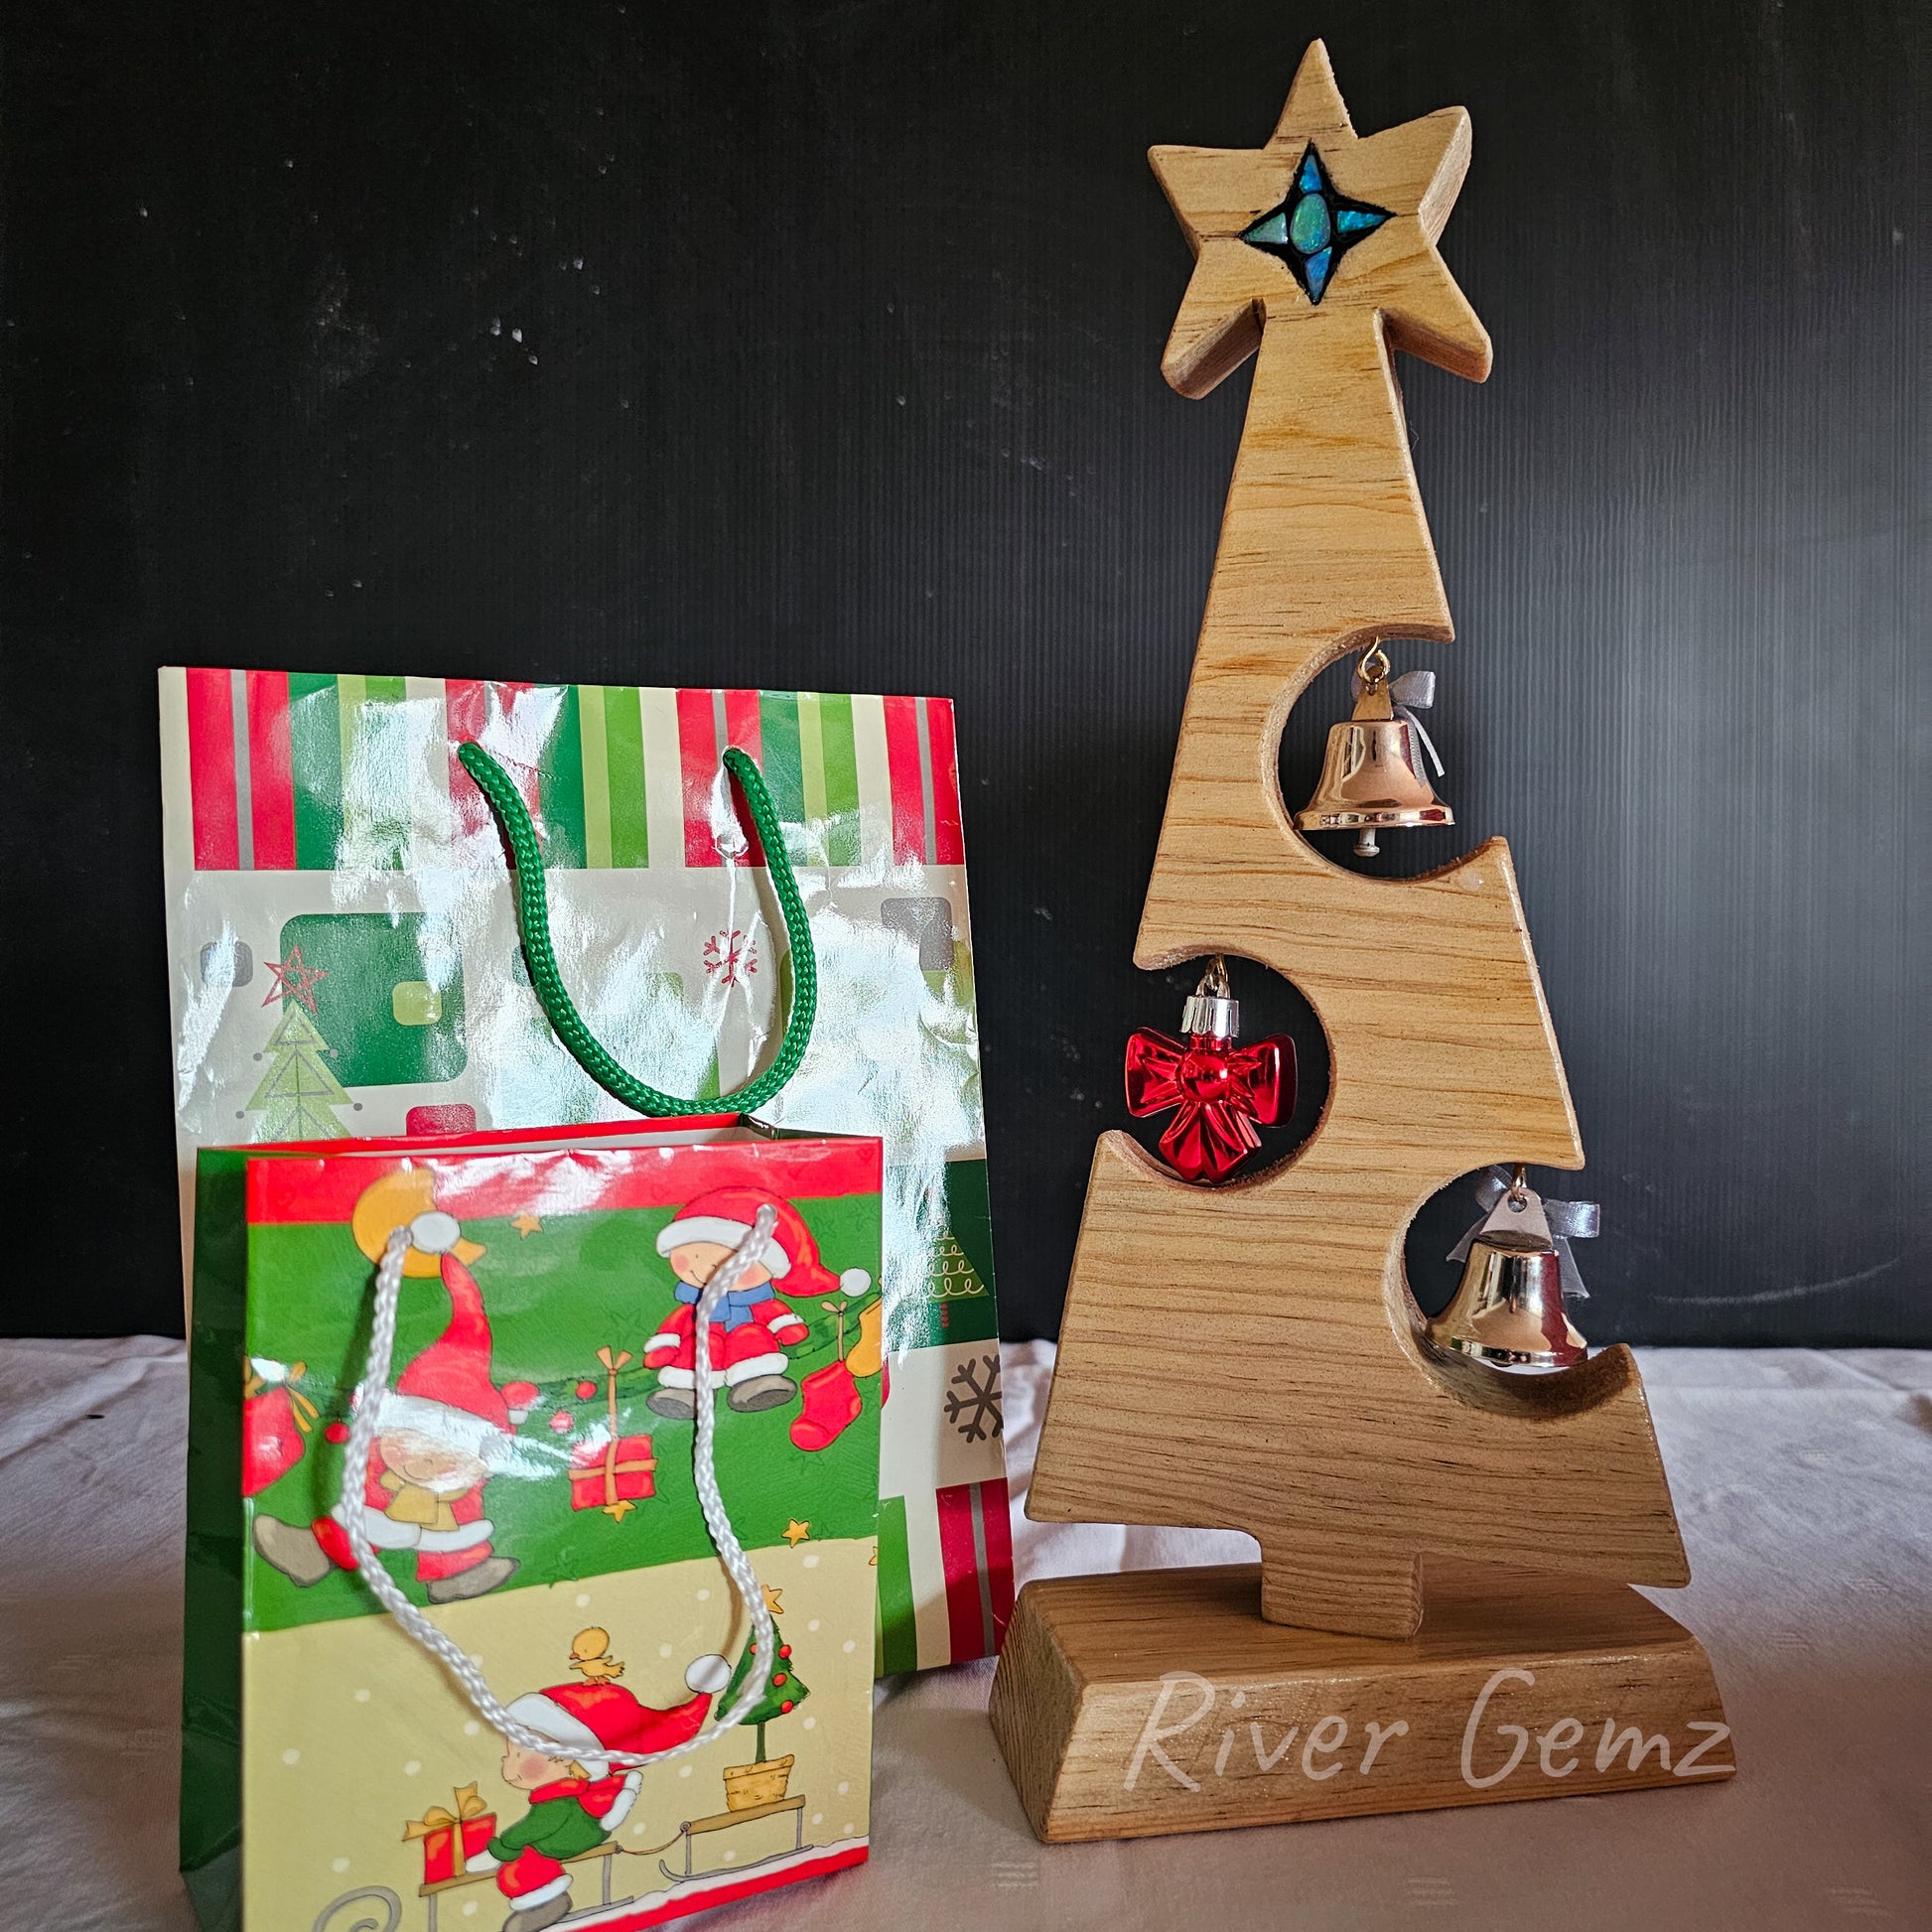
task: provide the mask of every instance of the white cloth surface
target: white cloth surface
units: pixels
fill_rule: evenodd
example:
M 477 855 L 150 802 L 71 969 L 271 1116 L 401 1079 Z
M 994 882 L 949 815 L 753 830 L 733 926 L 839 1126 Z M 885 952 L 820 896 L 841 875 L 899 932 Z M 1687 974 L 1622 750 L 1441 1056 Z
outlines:
M 1655 1593 L 1709 1648 L 1734 1732 L 1739 1775 L 1720 1786 L 1551 1800 L 1095 1846 L 1040 1847 L 1029 1832 L 984 1718 L 990 1663 L 897 1679 L 881 1688 L 877 1720 L 872 1863 L 855 1871 L 732 1907 L 697 1922 L 758 1932 L 902 1932 L 906 1927 L 1349 1931 L 1420 1925 L 1438 1932 L 1816 1932 L 1835 1926 L 1932 1926 L 1932 1351 L 1658 1350 L 1639 1351 L 1696 1580 L 1686 1591 Z M 195 1922 L 174 1870 L 185 1371 L 180 1343 L 135 1339 L 0 1343 L 0 1824 L 12 1852 L 0 1926 L 40 1932 L 188 1932 Z M 1038 1343 L 1006 1350 L 1006 1412 L 1020 1577 L 1254 1557 L 1248 1539 L 1224 1534 L 1031 1525 L 1021 1513 L 1052 1349 Z

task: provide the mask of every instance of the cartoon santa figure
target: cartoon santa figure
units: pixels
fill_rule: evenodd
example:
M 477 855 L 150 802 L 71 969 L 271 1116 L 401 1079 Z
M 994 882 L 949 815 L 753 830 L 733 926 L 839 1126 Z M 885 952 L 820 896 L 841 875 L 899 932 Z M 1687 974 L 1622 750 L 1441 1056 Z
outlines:
M 822 1265 L 811 1231 L 790 1202 L 755 1187 L 728 1187 L 691 1200 L 657 1236 L 656 1247 L 677 1278 L 676 1304 L 644 1348 L 643 1361 L 658 1377 L 646 1404 L 658 1414 L 679 1420 L 695 1417 L 695 1308 L 714 1273 L 751 1232 L 759 1208 L 769 1205 L 778 1218 L 761 1260 L 750 1266 L 713 1314 L 709 1336 L 711 1365 L 724 1382 L 732 1410 L 757 1411 L 783 1404 L 796 1393 L 785 1348 L 806 1336 L 806 1322 L 773 1291 L 773 1281 L 782 1282 L 788 1294 L 811 1296 L 864 1292 L 871 1279 L 860 1269 L 835 1277 Z
M 364 1255 L 379 1260 L 393 1228 L 407 1225 L 412 1239 L 402 1266 L 405 1278 L 440 1278 L 452 1311 L 444 1332 L 409 1363 L 383 1397 L 361 1509 L 363 1526 L 374 1549 L 413 1551 L 416 1576 L 433 1603 L 480 1596 L 509 1580 L 516 1560 L 494 1553 L 483 1494 L 490 1473 L 507 1461 L 514 1431 L 539 1393 L 525 1382 L 499 1389 L 491 1377 L 491 1330 L 471 1265 L 484 1250 L 464 1238 L 456 1218 L 435 1206 L 431 1172 L 412 1168 L 385 1176 L 363 1191 L 350 1217 L 354 1237 Z M 314 1586 L 334 1567 L 355 1568 L 338 1504 L 337 1511 L 304 1527 L 257 1514 L 251 1532 L 256 1552 L 300 1587 Z
M 629 1817 L 642 1780 L 636 1768 L 614 1773 L 610 1752 L 654 1752 L 684 1742 L 702 1728 L 714 1695 L 727 1686 L 732 1668 L 722 1656 L 698 1658 L 684 1675 L 693 1697 L 665 1711 L 644 1705 L 608 1675 L 585 1683 L 560 1685 L 521 1696 L 508 1706 L 509 1717 L 555 1745 L 541 1750 L 507 1740 L 500 1773 L 510 1787 L 529 1793 L 529 1811 L 466 1863 L 470 1872 L 494 1871 L 497 1887 L 511 1906 L 502 1932 L 539 1932 L 569 1915 L 571 1878 L 564 1863 L 603 1845 Z

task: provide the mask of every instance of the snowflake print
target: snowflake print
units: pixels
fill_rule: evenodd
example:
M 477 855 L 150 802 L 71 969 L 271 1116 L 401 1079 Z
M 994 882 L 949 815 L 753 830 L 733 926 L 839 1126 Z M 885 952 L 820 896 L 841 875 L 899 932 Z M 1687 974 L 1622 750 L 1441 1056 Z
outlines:
M 951 1386 L 944 1394 L 947 1419 L 969 1443 L 1001 1438 L 1003 1431 L 1003 1418 L 1000 1357 L 995 1350 L 963 1364 L 954 1371 L 950 1382 L 962 1392 L 956 1394 Z
M 759 970 L 756 942 L 751 934 L 737 929 L 721 929 L 704 942 L 703 961 L 706 974 L 725 986 L 743 984 Z

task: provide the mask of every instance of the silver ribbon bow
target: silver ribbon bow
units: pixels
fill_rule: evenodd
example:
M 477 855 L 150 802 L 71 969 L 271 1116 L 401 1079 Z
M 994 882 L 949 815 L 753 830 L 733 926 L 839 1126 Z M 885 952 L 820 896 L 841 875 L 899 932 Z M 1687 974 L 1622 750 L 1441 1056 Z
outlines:
M 1426 670 L 1414 670 L 1389 679 L 1385 686 L 1396 714 L 1414 728 L 1439 777 L 1445 775 L 1445 766 L 1429 734 L 1416 712 L 1434 707 L 1436 692 L 1436 673 Z M 1352 679 L 1352 698 L 1359 700 L 1365 687 L 1358 667 Z
M 1573 1240 L 1596 1237 L 1600 1228 L 1600 1206 L 1592 1201 L 1547 1200 L 1526 1187 L 1524 1191 L 1541 1204 L 1559 1259 L 1562 1291 L 1567 1299 L 1588 1299 L 1570 1245 Z M 1511 1191 L 1514 1168 L 1499 1165 L 1484 1171 L 1472 1191 L 1483 1212 L 1447 1257 L 1457 1264 L 1466 1260 L 1471 1245 L 1498 1203 Z

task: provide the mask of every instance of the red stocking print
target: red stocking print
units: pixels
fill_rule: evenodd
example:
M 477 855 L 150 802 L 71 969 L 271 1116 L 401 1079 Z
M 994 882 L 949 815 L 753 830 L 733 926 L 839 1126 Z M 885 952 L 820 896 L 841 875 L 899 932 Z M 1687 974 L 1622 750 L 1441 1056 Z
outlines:
M 843 1360 L 836 1360 L 806 1375 L 802 1381 L 800 1414 L 791 1422 L 789 1435 L 795 1447 L 808 1451 L 821 1450 L 837 1440 L 862 1412 L 863 1402 L 855 1378 Z

